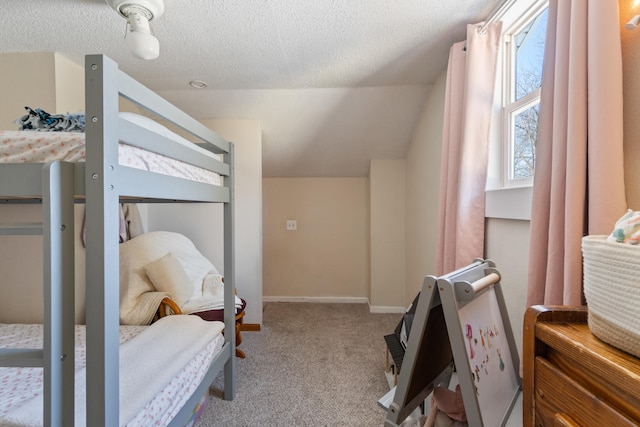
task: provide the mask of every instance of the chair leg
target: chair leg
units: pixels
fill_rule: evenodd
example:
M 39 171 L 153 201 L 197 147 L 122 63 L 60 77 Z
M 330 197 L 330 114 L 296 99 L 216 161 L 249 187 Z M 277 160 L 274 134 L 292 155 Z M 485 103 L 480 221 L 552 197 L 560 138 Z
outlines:
M 236 347 L 235 351 L 236 357 L 244 359 L 246 356 L 244 352 L 237 347 L 242 343 L 241 327 L 241 323 L 242 325 L 243 321 L 242 317 L 236 320 Z

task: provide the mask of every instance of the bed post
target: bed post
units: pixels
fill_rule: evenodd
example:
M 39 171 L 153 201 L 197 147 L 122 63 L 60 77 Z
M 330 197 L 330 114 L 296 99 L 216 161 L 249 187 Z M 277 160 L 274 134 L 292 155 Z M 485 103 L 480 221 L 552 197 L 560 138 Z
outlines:
M 43 220 L 44 280 L 43 364 L 44 424 L 52 426 L 68 426 L 74 424 L 74 371 L 75 351 L 74 332 L 75 294 L 74 219 L 74 169 L 71 163 L 57 161 L 44 165 L 43 182 Z
M 98 427 L 119 425 L 119 287 L 118 206 L 120 190 L 117 179 L 118 159 L 118 67 L 116 63 L 103 55 L 88 55 L 85 59 L 86 155 L 85 185 L 86 191 L 85 223 L 86 231 L 86 341 L 87 345 L 86 366 L 86 413 L 87 425 Z
M 229 164 L 229 175 L 225 177 L 225 185 L 229 190 L 229 202 L 224 204 L 224 275 L 225 279 L 224 300 L 224 316 L 225 330 L 229 332 L 225 334 L 225 338 L 230 354 L 224 369 L 224 398 L 227 400 L 234 400 L 236 388 L 235 379 L 235 330 L 236 326 L 235 319 L 235 248 L 234 216 L 235 212 L 234 173 L 234 144 L 229 142 L 229 152 L 224 156 L 228 157 L 227 163 Z

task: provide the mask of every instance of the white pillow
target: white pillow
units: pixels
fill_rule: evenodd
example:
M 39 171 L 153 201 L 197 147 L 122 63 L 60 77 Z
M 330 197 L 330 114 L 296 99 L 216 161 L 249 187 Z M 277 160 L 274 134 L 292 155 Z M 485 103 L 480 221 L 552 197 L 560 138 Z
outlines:
M 180 306 L 184 305 L 190 298 L 193 292 L 193 287 L 189 278 L 176 256 L 171 251 L 164 256 L 150 263 L 145 266 L 145 272 L 157 290 L 161 292 L 166 292 L 170 293 L 173 300 Z
M 202 295 L 203 280 L 207 273 L 220 274 L 210 261 L 199 252 L 191 240 L 182 234 L 164 231 L 155 231 L 137 236 L 119 245 L 120 253 L 120 305 L 121 323 L 126 324 L 145 324 L 138 321 L 140 300 L 142 294 L 157 294 L 159 301 L 150 301 L 149 305 L 155 304 L 154 312 L 163 296 L 167 296 L 162 292 L 157 292 L 153 284 L 145 271 L 145 266 L 171 252 L 177 258 L 189 279 L 191 286 L 192 296 Z M 153 316 L 152 312 L 149 321 Z
M 171 134 L 176 135 L 167 128 L 161 124 L 150 118 L 139 114 L 128 112 L 119 112 L 119 117 L 144 128 L 167 137 L 172 138 Z
M 173 132 L 155 120 L 139 114 L 128 112 L 119 112 L 119 117 L 139 126 L 166 137 L 188 148 L 199 152 L 215 159 L 220 160 L 219 156 L 209 151 Z

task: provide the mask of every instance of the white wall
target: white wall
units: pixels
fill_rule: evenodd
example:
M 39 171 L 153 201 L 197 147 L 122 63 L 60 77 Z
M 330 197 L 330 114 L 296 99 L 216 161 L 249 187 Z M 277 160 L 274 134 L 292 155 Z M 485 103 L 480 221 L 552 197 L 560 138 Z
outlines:
M 43 249 L 41 236 L 0 236 L 0 296 L 0 323 L 42 323 L 43 319 Z M 85 315 L 85 277 L 84 252 L 80 236 L 80 230 L 83 220 L 84 205 L 75 205 L 75 246 L 76 250 L 75 289 L 75 321 L 80 324 L 84 323 Z M 0 222 L 42 222 L 41 205 L 0 205 Z
M 55 57 L 53 53 L 5 53 L 0 55 L 0 92 L 2 96 L 2 102 L 0 102 L 0 130 L 17 130 L 17 126 L 11 121 L 27 113 L 23 107 L 41 108 L 50 113 L 56 113 Z
M 514 335 L 520 354 L 522 354 L 522 337 L 523 319 L 525 308 L 525 300 L 527 281 L 529 246 L 530 238 L 529 234 L 530 226 L 530 221 L 487 218 L 486 224 L 485 257 L 496 262 L 497 267 L 501 275 L 501 285 Z
M 55 107 L 54 112 L 60 114 L 79 112 L 84 111 L 85 105 L 84 68 L 57 53 L 54 54 L 55 73 L 54 77 L 56 90 Z
M 405 160 L 371 160 L 369 181 L 370 185 L 370 282 L 369 302 L 372 312 L 405 311 L 405 304 L 405 167 Z
M 369 229 L 368 178 L 265 178 L 263 182 L 264 192 L 264 287 L 265 300 L 297 300 L 363 302 L 367 300 L 369 288 Z M 297 220 L 297 231 L 286 231 L 287 219 Z
M 235 236 L 236 288 L 239 296 L 248 301 L 244 323 L 262 324 L 262 143 L 260 123 L 256 121 L 204 119 L 202 123 L 235 145 Z M 223 273 L 224 267 L 222 209 L 222 204 L 149 204 L 147 207 L 148 231 L 163 230 L 179 232 L 190 238 L 201 252 Z
M 414 133 L 408 152 L 406 162 L 406 285 L 404 305 L 408 306 L 420 290 L 425 276 L 435 274 L 440 166 L 444 111 L 444 100 L 446 81 L 446 71 L 437 78 L 425 103 L 422 114 Z
M 0 105 L 0 130 L 17 130 L 17 125 L 11 121 L 27 113 L 23 107 L 41 108 L 51 114 L 73 112 L 84 110 L 84 72 L 82 67 L 56 53 L 46 52 L 37 53 L 6 53 L 0 54 L 0 91 L 2 98 Z

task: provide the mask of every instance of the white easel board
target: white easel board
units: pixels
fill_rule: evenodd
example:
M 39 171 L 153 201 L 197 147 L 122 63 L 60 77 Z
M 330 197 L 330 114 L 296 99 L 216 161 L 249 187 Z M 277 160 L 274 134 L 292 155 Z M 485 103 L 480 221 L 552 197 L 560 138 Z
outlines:
M 454 366 L 460 386 L 469 427 L 504 426 L 521 390 L 521 380 L 519 374 L 519 359 L 500 284 L 500 275 L 492 261 L 475 260 L 471 265 L 441 277 L 427 276 L 424 280 L 405 357 L 393 400 L 389 407 L 385 426 L 397 426 L 438 386 L 448 386 Z

